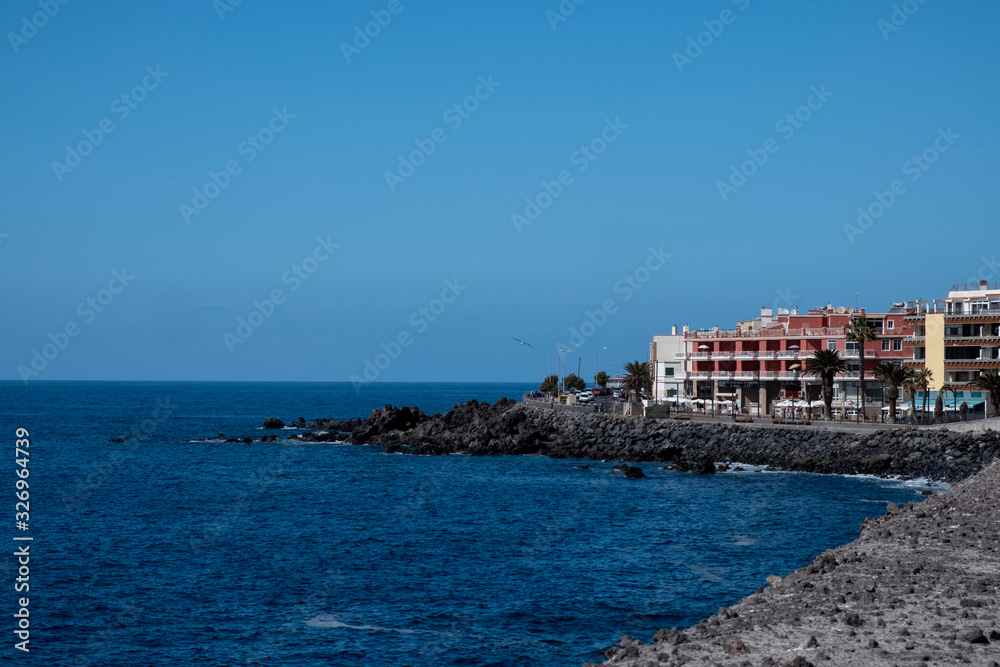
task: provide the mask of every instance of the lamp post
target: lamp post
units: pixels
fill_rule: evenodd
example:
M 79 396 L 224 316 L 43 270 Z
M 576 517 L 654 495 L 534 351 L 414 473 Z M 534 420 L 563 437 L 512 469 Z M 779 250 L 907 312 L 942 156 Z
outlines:
M 715 414 L 714 405 L 714 380 L 712 380 L 712 373 L 713 372 L 709 371 L 709 380 L 711 396 L 712 406 L 712 417 L 714 418 Z M 709 350 L 712 348 L 706 344 L 702 344 L 697 348 L 700 350 Z M 707 357 L 710 359 L 710 354 L 706 352 Z
M 799 382 L 801 365 L 797 363 L 789 366 L 789 370 L 794 371 L 795 377 L 797 383 Z M 794 400 L 793 402 L 793 415 L 794 413 Z M 802 387 L 802 391 L 804 395 L 804 387 Z M 793 346 L 797 348 L 799 346 Z
M 599 369 L 599 352 L 603 349 L 608 349 L 605 345 L 604 347 L 597 348 L 595 351 L 595 375 L 600 372 Z

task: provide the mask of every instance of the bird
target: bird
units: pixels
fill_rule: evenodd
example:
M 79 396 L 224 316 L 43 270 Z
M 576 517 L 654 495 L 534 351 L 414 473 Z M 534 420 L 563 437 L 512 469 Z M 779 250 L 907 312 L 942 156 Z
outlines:
M 533 348 L 534 347 L 530 344 L 519 339 L 512 337 L 511 338 L 516 341 L 521 345 L 526 345 L 529 347 Z

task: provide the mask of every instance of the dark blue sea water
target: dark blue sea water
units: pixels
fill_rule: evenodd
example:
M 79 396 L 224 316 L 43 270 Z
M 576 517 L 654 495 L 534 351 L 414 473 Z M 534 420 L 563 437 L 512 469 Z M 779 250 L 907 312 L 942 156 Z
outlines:
M 518 396 L 531 386 L 487 384 L 390 384 L 369 386 L 360 396 L 348 384 L 0 383 L 0 417 L 11 455 L 0 469 L 9 506 L 0 539 L 31 535 L 30 656 L 14 651 L 11 619 L 0 659 L 43 665 L 581 665 L 626 634 L 647 639 L 660 627 L 689 625 L 752 592 L 771 573 L 783 574 L 807 563 L 820 551 L 853 539 L 863 518 L 883 514 L 886 502 L 920 500 L 918 483 L 799 474 L 744 472 L 701 477 L 643 466 L 649 479 L 628 481 L 610 471 L 611 462 L 553 460 L 540 457 L 416 457 L 384 454 L 381 448 L 332 444 L 192 442 L 203 435 L 260 436 L 264 418 L 360 417 L 387 403 L 418 405 L 427 412 L 445 411 L 456 402 Z M 30 531 L 14 529 L 14 430 L 19 426 L 30 430 Z M 15 557 L 2 557 L 3 616 L 15 612 Z

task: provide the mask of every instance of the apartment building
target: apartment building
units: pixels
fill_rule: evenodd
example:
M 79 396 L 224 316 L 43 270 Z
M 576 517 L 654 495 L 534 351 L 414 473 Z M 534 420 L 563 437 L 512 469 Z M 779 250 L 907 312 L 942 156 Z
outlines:
M 876 418 L 884 390 L 872 372 L 876 364 L 886 361 L 902 362 L 912 355 L 904 347 L 904 340 L 914 332 L 902 304 L 895 304 L 889 312 L 874 313 L 829 305 L 802 313 L 797 308 L 773 310 L 764 306 L 758 318 L 737 322 L 736 328 L 724 330 L 717 328 L 691 331 L 686 325 L 681 333 L 655 337 L 651 349 L 651 359 L 656 369 L 655 384 L 663 393 L 656 393 L 658 399 L 677 394 L 689 398 L 719 398 L 737 401 L 747 411 L 771 412 L 774 402 L 785 399 L 819 400 L 821 396 L 820 379 L 806 372 L 806 360 L 819 349 L 835 349 L 847 360 L 847 372 L 836 377 L 834 390 L 835 410 L 856 405 L 860 399 L 859 374 L 864 370 L 870 417 Z M 843 327 L 855 316 L 865 316 L 876 325 L 877 341 L 866 343 L 865 358 L 860 358 L 858 343 L 847 340 Z M 665 353 L 673 345 L 674 359 L 668 359 Z M 683 350 L 678 348 L 677 337 L 683 339 Z
M 990 283 L 984 280 L 975 283 L 954 285 L 945 299 L 919 300 L 902 304 L 907 322 L 914 330 L 904 341 L 908 354 L 905 363 L 916 369 L 929 368 L 932 372 L 930 387 L 933 391 L 932 400 L 943 385 L 950 385 L 963 394 L 958 400 L 965 400 L 973 410 L 986 408 L 988 393 L 980 391 L 972 384 L 981 371 L 1000 369 L 1000 283 Z

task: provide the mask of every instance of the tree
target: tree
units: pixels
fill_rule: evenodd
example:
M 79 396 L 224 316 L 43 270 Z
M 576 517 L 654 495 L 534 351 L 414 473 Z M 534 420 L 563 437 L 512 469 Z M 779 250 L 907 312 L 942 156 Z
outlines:
M 606 387 L 608 380 L 610 379 L 607 373 L 603 371 L 599 371 L 594 377 L 595 384 L 601 387 Z
M 888 385 L 887 399 L 889 403 L 890 423 L 897 423 L 896 410 L 900 387 L 905 384 L 912 374 L 911 368 L 896 365 L 888 362 L 884 362 L 875 367 L 874 371 L 875 377 Z
M 647 396 L 651 393 L 653 382 L 651 372 L 651 367 L 649 362 L 634 361 L 626 364 L 623 369 L 626 373 L 622 382 L 622 389 L 628 392 L 632 398 L 632 403 L 638 403 L 641 392 L 645 391 Z
M 913 397 L 915 403 L 915 390 L 920 390 L 922 393 L 922 408 L 920 418 L 920 424 L 924 423 L 927 410 L 929 387 L 934 375 L 931 370 L 927 368 L 914 371 L 912 377 L 912 390 L 914 390 Z
M 575 389 L 582 390 L 586 388 L 586 382 L 581 377 L 571 373 L 563 378 L 563 386 L 567 389 Z
M 989 392 L 989 398 L 993 408 L 993 416 L 1000 416 L 1000 372 L 995 369 L 982 372 L 972 383 L 978 388 Z
M 539 390 L 544 394 L 548 394 L 553 396 L 557 396 L 559 392 L 558 381 L 558 375 L 551 375 L 546 377 L 542 383 Z
M 943 393 L 939 391 L 935 401 L 934 408 L 934 415 L 935 423 L 942 423 L 944 420 L 944 414 Z
M 939 390 L 939 395 L 946 395 L 948 391 L 952 393 L 952 405 L 953 411 L 956 407 L 957 397 L 957 389 L 953 385 L 945 383 L 941 386 Z
M 909 417 L 911 425 L 917 422 L 916 405 L 916 394 L 919 389 L 919 382 L 915 375 L 915 371 L 912 370 L 903 384 L 904 391 L 910 392 L 910 413 Z
M 845 370 L 846 366 L 845 362 L 837 350 L 828 350 L 822 349 L 814 352 L 812 356 L 806 362 L 806 372 L 817 375 L 821 378 L 823 400 L 825 405 L 825 419 L 830 421 L 832 412 L 833 390 L 834 377 Z
M 867 419 L 865 408 L 866 401 L 865 388 L 865 343 L 877 340 L 877 332 L 873 322 L 863 315 L 852 318 L 844 328 L 846 340 L 851 341 L 857 341 L 859 350 L 860 368 L 859 382 L 860 386 L 860 400 L 861 414 Z

